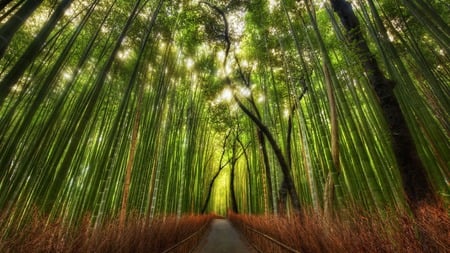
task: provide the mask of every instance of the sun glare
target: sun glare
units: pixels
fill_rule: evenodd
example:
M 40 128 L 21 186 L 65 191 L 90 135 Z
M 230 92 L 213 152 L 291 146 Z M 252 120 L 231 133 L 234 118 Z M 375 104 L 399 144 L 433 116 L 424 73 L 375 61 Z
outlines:
M 233 91 L 229 88 L 228 87 L 223 89 L 220 95 L 220 99 L 223 101 L 230 102 L 232 100 L 233 96 Z
M 264 95 L 260 95 L 257 99 L 258 104 L 259 103 L 261 103 L 265 102 L 265 96 Z
M 245 13 L 243 10 L 237 10 L 237 11 L 230 13 L 229 17 L 228 15 L 228 20 L 230 28 L 235 37 L 240 37 L 243 35 L 245 28 L 245 23 L 244 19 Z
M 72 72 L 69 70 L 65 71 L 62 73 L 62 75 L 63 79 L 67 81 L 70 81 L 73 77 Z
M 251 93 L 251 90 L 249 88 L 245 87 L 240 87 L 239 90 L 239 94 L 245 97 L 250 97 Z
M 194 65 L 195 62 L 194 61 L 192 58 L 187 58 L 186 61 L 186 66 L 190 71 Z
M 123 61 L 129 59 L 131 56 L 131 50 L 128 48 L 118 52 L 117 55 L 118 59 L 122 60 Z
M 275 8 L 275 7 L 277 3 L 276 2 L 278 1 L 274 0 L 269 0 L 269 9 L 270 13 L 272 13 L 274 8 Z
M 288 118 L 290 115 L 290 110 L 289 109 L 285 109 L 284 108 L 283 113 L 284 118 Z
M 225 52 L 222 50 L 217 53 L 217 57 L 220 61 L 224 61 L 225 57 Z

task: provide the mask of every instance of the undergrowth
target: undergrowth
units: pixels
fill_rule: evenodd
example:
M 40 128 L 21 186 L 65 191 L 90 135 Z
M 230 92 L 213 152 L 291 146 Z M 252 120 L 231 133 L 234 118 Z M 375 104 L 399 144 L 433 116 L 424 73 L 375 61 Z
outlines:
M 310 253 L 331 252 L 335 253 L 348 252 L 390 252 L 394 253 L 450 252 L 450 222 L 446 209 L 423 205 L 417 209 L 415 217 L 394 211 L 387 211 L 381 216 L 354 209 L 339 213 L 339 218 L 326 218 L 311 211 L 306 211 L 297 216 L 283 217 L 272 215 L 246 215 L 229 213 L 228 217 L 250 242 L 262 253 L 292 252 L 269 240 L 267 236 L 288 246 L 299 252 Z M 215 216 L 211 215 L 186 215 L 179 218 L 172 216 L 155 218 L 149 223 L 137 216 L 131 216 L 122 228 L 116 218 L 95 227 L 90 223 L 90 218 L 86 217 L 82 223 L 75 227 L 68 228 L 61 222 L 47 222 L 48 216 L 33 215 L 26 224 L 16 229 L 8 231 L 1 227 L 0 252 L 77 252 L 139 252 L 160 253 L 203 228 L 201 231 L 171 252 L 192 252 L 207 231 L 206 226 Z
M 260 232 L 300 252 L 312 253 L 327 252 L 339 253 L 350 252 L 385 252 L 400 253 L 441 252 L 446 253 L 450 252 L 450 224 L 448 215 L 444 209 L 423 204 L 418 210 L 415 219 L 409 215 L 387 210 L 382 217 L 378 215 L 370 214 L 355 209 L 339 214 L 339 218 L 328 219 L 312 212 L 305 212 L 295 217 L 282 217 L 270 215 L 257 216 L 251 215 L 241 215 L 230 213 L 229 218 L 233 223 L 260 252 L 292 252 L 278 245 L 256 231 Z
M 70 228 L 65 227 L 62 222 L 55 222 L 47 223 L 47 218 L 43 216 L 35 215 L 26 224 L 14 230 L 7 233 L 4 228 L 0 229 L 3 235 L 0 241 L 0 252 L 51 252 L 78 253 L 95 252 L 99 253 L 108 252 L 121 252 L 125 253 L 130 252 L 162 252 L 203 228 L 200 232 L 175 249 L 169 252 L 178 252 L 182 253 L 189 252 L 197 246 L 203 235 L 209 222 L 214 216 L 210 215 L 186 215 L 179 218 L 173 216 L 154 218 L 150 223 L 146 223 L 145 219 L 137 217 L 130 218 L 124 226 L 120 226 L 118 220 L 114 219 L 98 227 L 93 227 L 90 223 L 88 217 L 80 224 L 76 227 Z

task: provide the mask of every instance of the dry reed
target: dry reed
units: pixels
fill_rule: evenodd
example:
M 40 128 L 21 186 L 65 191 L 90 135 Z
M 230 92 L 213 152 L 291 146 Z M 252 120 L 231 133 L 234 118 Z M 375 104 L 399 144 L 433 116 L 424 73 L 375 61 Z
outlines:
M 152 219 L 151 224 L 146 224 L 144 219 L 137 217 L 131 217 L 124 226 L 120 226 L 117 219 L 113 219 L 98 227 L 94 228 L 89 221 L 88 216 L 77 228 L 67 228 L 60 222 L 47 223 L 47 218 L 39 215 L 34 215 L 32 219 L 19 229 L 10 231 L 0 239 L 0 252 L 71 252 L 75 253 L 82 252 L 121 252 L 125 253 L 130 252 L 162 252 L 201 229 L 203 230 L 172 251 L 169 252 L 189 252 L 196 247 L 207 229 L 204 229 L 209 222 L 214 216 L 210 215 L 186 215 L 179 218 L 175 216 L 169 216 Z M 3 229 L 0 229 L 1 232 L 7 232 Z
M 339 214 L 340 218 L 328 219 L 311 212 L 306 212 L 296 217 L 260 216 L 229 214 L 229 218 L 238 229 L 247 237 L 251 244 L 256 246 L 261 252 L 292 252 L 282 248 L 255 231 L 259 231 L 285 244 L 298 251 L 307 253 L 330 252 L 336 253 L 343 252 L 390 252 L 395 253 L 406 252 L 410 253 L 431 252 L 450 252 L 450 224 L 448 215 L 444 209 L 423 204 L 418 210 L 415 220 L 408 215 L 392 211 L 388 211 L 382 216 L 371 214 L 355 209 Z

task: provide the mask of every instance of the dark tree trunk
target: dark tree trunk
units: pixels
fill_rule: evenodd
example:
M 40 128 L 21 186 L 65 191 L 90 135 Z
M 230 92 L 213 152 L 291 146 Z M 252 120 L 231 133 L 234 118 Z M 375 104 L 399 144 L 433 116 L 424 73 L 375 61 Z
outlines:
M 6 50 L 9 45 L 11 40 L 14 35 L 28 18 L 44 0 L 27 0 L 21 7 L 11 18 L 9 18 L 7 22 L 1 26 L 0 31 L 0 59 L 2 58 Z M 0 9 L 3 8 L 0 2 Z
M 266 126 L 262 123 L 262 119 L 261 114 L 255 102 L 253 95 L 252 94 L 248 100 L 253 109 L 255 113 L 253 115 L 239 100 L 238 103 L 241 108 L 253 121 L 258 126 L 257 134 L 258 140 L 260 145 L 263 158 L 265 173 L 269 202 L 270 204 L 269 209 L 274 210 L 273 196 L 273 192 L 269 158 L 267 150 L 266 141 L 266 137 L 268 140 L 270 145 L 275 149 L 280 149 L 278 145 L 269 139 L 274 137 L 266 135 L 268 134 L 271 135 Z M 278 208 L 282 205 L 286 206 L 288 193 L 292 191 L 292 189 L 287 189 L 292 185 L 288 183 L 290 175 L 284 177 L 279 191 Z M 249 89 L 251 88 L 250 75 L 245 75 L 242 70 L 239 61 L 237 57 L 235 57 L 238 67 L 238 72 L 242 81 Z M 290 134 L 288 134 L 288 139 L 287 160 L 285 159 L 283 155 L 280 150 L 280 158 L 279 158 L 277 154 L 277 158 L 280 164 L 286 163 L 289 171 L 291 166 L 290 161 Z M 279 159 L 283 158 L 284 162 Z M 282 168 L 283 175 L 285 173 Z M 276 147 L 272 146 L 275 144 Z
M 210 182 L 208 189 L 206 198 L 202 208 L 201 211 L 202 214 L 205 214 L 206 210 L 208 206 L 208 204 L 210 200 L 213 187 L 214 183 L 216 179 L 217 178 L 224 167 L 222 166 L 221 166 L 214 176 Z
M 242 152 L 244 156 L 246 164 L 246 167 L 248 179 L 249 181 L 247 187 L 248 185 L 248 192 L 252 193 L 252 180 L 251 173 L 250 169 L 249 158 L 247 154 L 246 148 L 245 146 L 240 139 L 238 135 L 237 137 L 237 141 L 242 149 Z M 247 212 L 250 212 L 251 214 L 252 209 L 247 206 Z M 250 206 L 252 206 L 251 204 Z
M 288 186 L 286 181 L 284 177 L 278 193 L 279 194 L 277 206 L 278 208 L 278 213 L 282 215 L 286 214 L 287 206 L 287 201 L 288 191 Z
M 374 55 L 371 53 L 362 33 L 359 21 L 354 12 L 350 3 L 344 0 L 330 0 L 334 11 L 337 13 L 343 25 L 347 31 L 348 41 L 355 46 L 355 51 L 361 62 L 370 83 L 375 92 L 390 130 L 392 143 L 396 159 L 399 167 L 403 182 L 403 188 L 409 203 L 412 207 L 423 201 L 430 201 L 434 202 L 434 197 L 432 187 L 427 179 L 427 174 L 423 165 L 420 159 L 407 125 L 406 121 L 393 91 L 395 86 L 395 82 L 386 78 L 379 67 Z
M 8 4 L 12 2 L 12 0 L 1 0 L 0 3 L 0 10 L 3 10 Z M 25 0 L 20 1 L 22 2 Z
M 9 72 L 3 79 L 0 83 L 0 106 L 3 104 L 4 100 L 8 95 L 13 86 L 14 86 L 29 66 L 31 64 L 41 51 L 41 50 L 44 45 L 47 38 L 53 30 L 56 25 L 66 10 L 72 2 L 72 0 L 63 0 L 57 7 L 48 21 L 41 30 L 17 62 Z
M 264 166 L 265 174 L 267 189 L 269 206 L 269 210 L 273 210 L 273 193 L 271 175 L 269 158 L 268 154 L 267 147 L 264 135 L 261 130 L 258 130 L 257 133 L 258 139 L 260 146 L 261 151 L 262 151 Z
M 300 202 L 292 176 L 290 172 L 290 168 L 284 156 L 282 151 L 268 127 L 261 122 L 240 100 L 236 95 L 234 98 L 240 108 L 256 125 L 259 129 L 265 136 L 269 142 L 279 163 L 283 176 L 283 184 L 281 189 L 285 189 L 291 198 L 292 206 L 296 212 L 300 212 L 301 208 Z M 282 201 L 286 202 L 286 198 L 287 194 L 280 194 L 280 198 L 285 198 Z M 230 79 L 227 83 L 231 83 Z

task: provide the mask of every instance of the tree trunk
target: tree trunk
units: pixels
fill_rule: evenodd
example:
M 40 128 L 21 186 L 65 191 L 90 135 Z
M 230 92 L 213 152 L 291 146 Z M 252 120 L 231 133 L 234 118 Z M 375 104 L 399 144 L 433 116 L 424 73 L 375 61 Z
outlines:
M 247 186 L 248 186 L 248 190 L 247 193 L 251 193 L 252 191 L 252 179 L 251 175 L 249 159 L 246 149 L 246 147 L 242 142 L 239 137 L 238 135 L 237 137 L 237 141 L 239 144 L 242 150 L 246 164 L 246 168 L 248 179 L 249 180 Z M 247 208 L 246 212 L 249 213 L 253 212 L 252 211 L 252 204 L 248 204 L 248 199 L 252 198 L 251 197 L 247 195 L 246 204 L 246 208 Z
M 269 129 L 263 123 L 260 118 L 254 115 L 239 99 L 236 94 L 232 94 L 235 100 L 242 111 L 255 123 L 258 128 L 264 135 L 268 140 L 280 165 L 281 170 L 283 174 L 283 185 L 285 185 L 291 197 L 292 205 L 296 212 L 300 212 L 300 201 L 297 193 L 295 187 L 292 177 L 290 173 L 290 168 L 283 154 L 281 149 Z M 224 40 L 226 43 L 225 57 L 224 58 L 223 67 L 226 68 L 227 59 L 231 44 L 229 33 L 228 24 L 225 13 L 221 9 L 214 5 L 207 2 L 200 2 L 205 4 L 217 11 L 222 18 L 224 22 Z M 227 85 L 232 86 L 232 83 L 229 77 L 227 75 L 226 80 Z M 249 81 L 244 78 L 242 80 L 248 84 Z M 242 77 L 242 72 L 240 68 L 239 70 Z M 254 102 L 250 101 L 254 104 Z
M 339 179 L 340 169 L 339 141 L 339 131 L 338 120 L 337 105 L 335 100 L 333 83 L 328 66 L 324 63 L 323 69 L 327 91 L 328 101 L 330 109 L 331 140 L 331 147 L 332 165 L 328 174 L 325 185 L 324 200 L 324 214 L 330 219 L 333 215 L 333 206 L 336 198 L 335 195 L 336 193 L 335 184 L 337 184 Z
M 270 144 L 279 163 L 283 176 L 283 184 L 280 190 L 286 190 L 286 194 L 280 192 L 280 198 L 284 198 L 284 202 L 286 202 L 286 197 L 288 192 L 291 198 L 292 206 L 296 212 L 300 212 L 301 208 L 300 202 L 295 186 L 292 176 L 290 173 L 290 168 L 284 156 L 282 151 L 268 127 L 261 122 L 240 100 L 235 94 L 234 98 L 240 108 L 256 125 L 266 137 Z M 229 85 L 232 80 L 228 80 Z
M 68 143 L 67 152 L 61 162 L 61 170 L 58 170 L 55 175 L 52 184 L 51 183 L 44 204 L 50 206 L 56 199 L 58 192 L 68 172 L 67 168 L 69 168 L 73 162 L 72 154 L 74 154 L 79 145 L 82 138 L 81 137 L 88 125 L 83 123 L 88 121 L 93 116 L 93 112 L 96 105 L 97 101 L 106 82 L 107 75 L 113 64 L 114 60 L 127 33 L 134 19 L 138 9 L 139 4 L 136 4 L 133 10 L 115 43 L 111 52 L 107 60 L 100 70 L 96 80 L 92 85 L 91 96 L 86 102 L 86 103 L 81 114 L 81 118 L 77 119 L 79 123 L 74 130 L 74 138 Z M 64 0 L 57 8 L 63 8 L 62 12 L 72 1 L 70 0 Z M 103 168 L 107 166 L 105 157 L 109 155 L 107 151 L 102 158 L 100 167 Z M 108 146 L 115 147 L 114 138 L 108 138 Z M 120 121 L 117 118 L 113 124 L 113 129 L 117 129 Z M 0 106 L 2 99 L 2 90 L 0 93 Z M 98 184 L 94 187 L 100 187 Z M 62 6 L 64 3 L 66 6 Z
M 39 6 L 44 0 L 27 0 L 21 7 L 11 18 L 9 18 L 7 22 L 1 26 L 0 31 L 0 59 L 2 58 L 6 50 L 9 45 L 11 40 L 14 35 L 28 18 Z M 0 9 L 3 9 L 1 2 L 0 4 Z
M 12 2 L 12 0 L 0 0 L 0 10 L 3 10 L 8 4 Z M 21 0 L 20 2 L 16 3 L 16 6 L 21 4 L 26 0 Z M 10 11 L 9 9 L 8 13 Z
M 235 189 L 234 186 L 236 185 L 234 184 L 235 174 L 236 165 L 238 158 L 236 154 L 237 137 L 237 135 L 235 140 L 234 140 L 232 152 L 231 172 L 230 175 L 230 186 L 231 202 L 231 206 L 232 210 L 234 213 L 238 213 L 238 208 Z
M 264 186 L 262 187 L 266 188 L 267 194 L 267 200 L 265 200 L 269 202 L 268 208 L 271 212 L 273 209 L 273 193 L 271 175 L 269 158 L 267 150 L 267 147 L 264 135 L 261 130 L 258 129 L 257 132 L 258 139 L 260 146 L 261 151 L 263 156 L 263 160 L 264 164 L 263 164 L 265 171 L 264 170 L 265 175 L 264 175 L 266 180 Z
M 0 83 L 0 107 L 12 88 L 23 75 L 28 67 L 40 53 L 42 48 L 44 45 L 47 38 L 53 30 L 56 25 L 66 10 L 72 2 L 72 0 L 63 0 L 57 7 L 48 21 L 41 30 L 28 47 L 24 53 L 17 62 L 3 79 Z
M 404 191 L 408 202 L 414 208 L 420 201 L 428 201 L 435 202 L 432 187 L 427 180 L 427 175 L 424 166 L 420 160 L 411 135 L 397 99 L 395 97 L 393 90 L 395 86 L 395 82 L 386 78 L 379 67 L 374 55 L 370 51 L 361 31 L 360 24 L 354 12 L 350 3 L 344 0 L 330 0 L 334 11 L 337 13 L 343 25 L 347 31 L 348 41 L 355 46 L 355 53 L 359 57 L 368 79 L 378 99 L 389 128 L 394 152 L 402 178 Z
M 225 156 L 226 150 L 226 146 L 228 139 L 229 138 L 231 134 L 231 130 L 229 130 L 226 135 L 222 146 L 222 152 L 221 157 L 219 163 L 219 168 L 218 170 L 211 180 L 209 186 L 206 198 L 203 206 L 201 210 L 201 212 L 203 215 L 206 211 L 211 195 L 213 186 L 216 179 L 219 175 L 222 170 L 226 165 L 227 164 L 222 165 L 223 160 Z
M 131 182 L 131 177 L 138 140 L 139 127 L 141 115 L 143 95 L 144 93 L 144 85 L 140 82 L 138 89 L 135 118 L 133 124 L 132 137 L 131 141 L 130 152 L 126 167 L 121 208 L 119 219 L 119 224 L 122 229 L 125 225 L 127 208 L 128 204 L 129 194 Z M 130 88 L 137 82 L 138 71 L 140 70 L 141 64 L 140 64 L 144 57 L 144 51 L 150 39 L 150 37 L 158 15 L 162 6 L 163 0 L 160 0 L 151 18 L 147 32 L 144 39 L 142 43 L 142 50 L 139 56 L 136 64 L 133 71 L 132 77 L 130 81 Z

